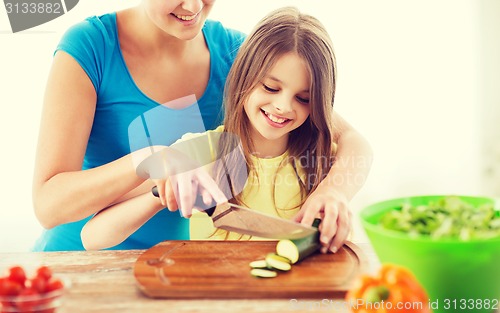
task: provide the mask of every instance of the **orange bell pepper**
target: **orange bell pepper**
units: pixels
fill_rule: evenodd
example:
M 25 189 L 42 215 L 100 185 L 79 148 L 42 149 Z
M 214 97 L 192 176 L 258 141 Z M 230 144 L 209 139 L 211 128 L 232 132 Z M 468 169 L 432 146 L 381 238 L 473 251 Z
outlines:
M 346 296 L 346 300 L 350 308 L 353 313 L 429 313 L 433 311 L 429 308 L 429 299 L 427 293 L 408 269 L 394 264 L 383 264 L 379 272 L 375 277 L 367 275 L 361 275 L 353 289 L 349 290 Z

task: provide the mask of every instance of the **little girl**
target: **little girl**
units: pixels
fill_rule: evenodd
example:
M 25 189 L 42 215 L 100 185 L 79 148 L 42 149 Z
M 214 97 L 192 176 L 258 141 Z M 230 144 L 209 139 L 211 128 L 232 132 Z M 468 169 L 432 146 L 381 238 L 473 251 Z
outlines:
M 230 201 L 270 214 L 299 221 L 307 212 L 299 211 L 310 194 L 315 191 L 329 172 L 333 164 L 338 136 L 345 123 L 333 110 L 335 90 L 335 58 L 330 38 L 321 23 L 314 17 L 300 13 L 296 8 L 282 8 L 271 13 L 259 23 L 241 46 L 227 79 L 225 94 L 225 124 L 212 132 L 222 132 L 236 135 L 241 141 L 243 160 L 248 178 L 245 182 L 231 181 L 229 185 L 233 197 Z M 82 240 L 85 247 L 98 248 L 108 247 L 119 243 L 131 234 L 127 229 L 134 229 L 138 227 L 134 221 L 127 223 L 113 223 L 117 217 L 126 213 L 120 209 L 118 204 L 91 219 L 82 231 Z M 209 218 L 203 212 L 191 216 L 191 239 L 249 239 L 249 237 L 214 229 Z M 337 245 L 345 242 L 350 226 L 350 212 L 328 212 L 322 212 L 321 232 L 337 233 Z M 232 177 L 237 177 L 244 166 L 233 164 L 231 159 L 224 161 L 224 170 Z M 218 144 L 218 155 L 229 155 L 229 150 L 234 148 L 231 142 L 222 139 Z M 212 173 L 219 185 L 225 177 L 220 167 L 215 166 Z M 166 180 L 155 180 L 164 202 Z M 331 249 L 331 236 L 325 244 L 333 253 L 338 248 Z M 102 225 L 107 225 L 106 234 L 98 227 L 100 219 Z

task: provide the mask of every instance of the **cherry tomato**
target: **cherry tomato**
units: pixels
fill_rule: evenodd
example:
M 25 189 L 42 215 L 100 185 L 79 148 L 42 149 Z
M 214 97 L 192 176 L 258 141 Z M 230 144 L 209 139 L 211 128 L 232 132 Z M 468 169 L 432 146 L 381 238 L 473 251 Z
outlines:
M 24 287 L 26 279 L 26 274 L 24 270 L 21 266 L 14 266 L 10 268 L 9 271 L 8 279 L 12 281 L 18 282 L 20 285 Z
M 61 280 L 57 279 L 51 279 L 48 283 L 46 287 L 46 292 L 49 292 L 65 288 Z
M 6 278 L 4 277 L 0 277 L 0 296 L 5 296 L 4 287 L 5 282 Z
M 20 284 L 16 281 L 11 280 L 7 278 L 4 278 L 0 279 L 0 295 L 5 296 L 15 296 L 19 294 L 23 288 L 24 286 Z
M 31 284 L 31 287 L 39 293 L 43 293 L 46 291 L 47 281 L 44 277 L 36 276 L 30 280 Z
M 37 269 L 36 274 L 36 276 L 39 277 L 44 278 L 47 282 L 52 276 L 52 270 L 47 266 L 41 266 Z

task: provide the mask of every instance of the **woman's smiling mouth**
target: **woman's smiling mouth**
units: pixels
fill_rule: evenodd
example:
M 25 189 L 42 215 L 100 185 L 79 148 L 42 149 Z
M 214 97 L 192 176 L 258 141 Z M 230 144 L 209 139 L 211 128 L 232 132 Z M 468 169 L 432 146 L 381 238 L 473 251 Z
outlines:
M 173 13 L 170 14 L 172 15 L 178 19 L 185 21 L 190 21 L 194 19 L 198 16 L 199 13 L 197 13 L 193 15 L 180 15 Z

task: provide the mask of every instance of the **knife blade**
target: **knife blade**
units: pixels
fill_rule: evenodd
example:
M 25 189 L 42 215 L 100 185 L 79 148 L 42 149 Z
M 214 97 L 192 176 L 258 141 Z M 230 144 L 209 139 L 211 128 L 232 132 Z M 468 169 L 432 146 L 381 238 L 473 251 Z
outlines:
M 302 224 L 256 211 L 236 204 L 226 202 L 217 206 L 212 217 L 213 222 L 215 227 L 239 233 L 266 238 L 277 239 L 295 239 L 302 238 L 317 232 L 317 228 L 303 225 Z
M 233 203 L 226 202 L 213 207 L 211 207 L 204 211 L 212 219 L 214 227 L 242 234 L 272 239 L 297 239 L 305 237 L 319 231 L 315 227 L 303 225 L 299 223 L 259 212 Z M 159 196 L 155 185 L 152 190 L 153 195 Z M 198 198 L 195 205 L 202 199 Z

